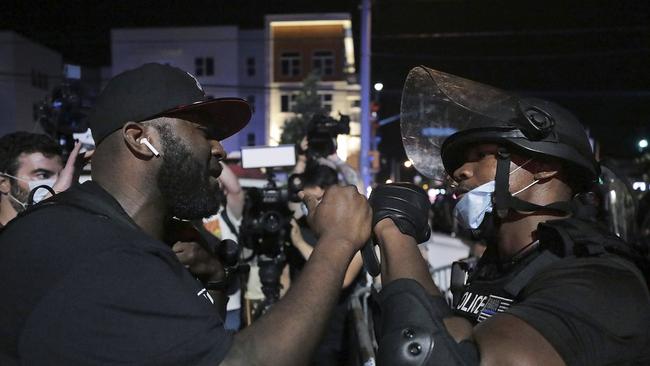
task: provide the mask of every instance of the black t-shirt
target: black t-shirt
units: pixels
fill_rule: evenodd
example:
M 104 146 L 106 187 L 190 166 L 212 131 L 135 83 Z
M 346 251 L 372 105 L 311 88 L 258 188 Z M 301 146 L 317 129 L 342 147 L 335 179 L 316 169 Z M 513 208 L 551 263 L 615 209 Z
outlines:
M 650 298 L 647 287 L 640 273 L 632 263 L 612 255 L 607 255 L 600 257 L 574 258 L 566 258 L 550 265 L 531 279 L 520 294 L 521 300 L 510 307 L 506 312 L 516 316 L 528 323 L 544 336 L 568 365 L 612 365 L 631 364 L 646 365 L 650 364 Z
M 113 198 L 95 183 L 89 182 L 56 196 L 58 200 L 81 206 L 84 210 L 65 204 L 46 205 L 12 221 L 0 235 L 0 337 L 0 364 L 47 365 L 92 365 L 103 364 L 166 365 L 216 365 L 224 358 L 232 343 L 232 334 L 224 330 L 222 321 L 203 286 L 185 269 L 168 246 L 141 231 Z

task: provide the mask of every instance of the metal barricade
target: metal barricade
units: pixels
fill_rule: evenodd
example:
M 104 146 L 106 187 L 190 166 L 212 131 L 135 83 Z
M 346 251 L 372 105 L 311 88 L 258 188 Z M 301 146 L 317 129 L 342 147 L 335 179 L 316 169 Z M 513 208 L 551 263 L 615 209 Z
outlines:
M 431 276 L 439 290 L 443 293 L 447 293 L 450 289 L 451 274 L 451 270 L 452 266 L 450 264 L 445 266 L 441 267 L 430 270 Z
M 376 341 L 374 336 L 374 332 L 371 314 L 368 305 L 368 298 L 370 297 L 371 287 L 360 287 L 353 293 L 351 297 L 349 310 L 351 314 L 351 318 L 354 324 L 354 331 L 356 335 L 359 348 L 360 365 L 365 366 L 375 366 L 375 351 L 377 347 Z
M 375 358 L 378 345 L 375 336 L 373 320 L 371 310 L 367 304 L 371 294 L 371 286 L 364 286 L 355 290 L 351 297 L 349 309 L 359 349 L 358 351 L 360 363 L 359 364 L 363 366 L 374 366 L 376 363 Z M 450 290 L 451 272 L 452 265 L 448 265 L 430 270 L 431 275 L 436 285 L 449 303 L 451 303 L 452 295 Z

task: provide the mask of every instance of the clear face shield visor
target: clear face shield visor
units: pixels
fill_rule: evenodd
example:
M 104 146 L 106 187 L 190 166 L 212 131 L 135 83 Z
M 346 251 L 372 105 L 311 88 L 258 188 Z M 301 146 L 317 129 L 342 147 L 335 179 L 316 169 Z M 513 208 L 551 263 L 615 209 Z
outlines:
M 473 131 L 501 129 L 505 131 L 517 129 L 521 108 L 519 98 L 496 88 L 425 67 L 420 66 L 411 70 L 405 82 L 401 102 L 401 129 L 403 144 L 408 158 L 420 173 L 434 180 L 445 181 L 449 167 L 444 168 L 442 152 L 443 145 L 447 139 L 451 140 L 459 136 L 463 136 L 463 131 L 473 130 Z

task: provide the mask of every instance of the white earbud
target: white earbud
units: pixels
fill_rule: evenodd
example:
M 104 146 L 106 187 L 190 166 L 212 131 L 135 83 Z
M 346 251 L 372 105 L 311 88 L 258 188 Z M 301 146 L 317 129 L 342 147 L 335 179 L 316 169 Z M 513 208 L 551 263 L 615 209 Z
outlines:
M 145 145 L 157 158 L 158 156 L 159 158 L 160 154 L 154 146 L 149 142 L 147 138 L 141 138 L 140 141 L 140 143 Z

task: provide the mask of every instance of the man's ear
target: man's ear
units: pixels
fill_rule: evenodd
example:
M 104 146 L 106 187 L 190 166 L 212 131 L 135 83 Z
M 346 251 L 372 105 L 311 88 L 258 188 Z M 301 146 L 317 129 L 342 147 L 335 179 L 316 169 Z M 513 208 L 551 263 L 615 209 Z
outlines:
M 554 162 L 547 162 L 535 161 L 535 165 L 534 169 L 533 178 L 536 180 L 547 180 L 553 178 L 558 178 L 559 176 L 561 165 Z
M 136 122 L 127 122 L 122 129 L 122 135 L 125 143 L 131 152 L 133 152 L 135 156 L 141 159 L 150 159 L 158 155 L 158 148 L 151 148 L 158 143 L 153 141 L 159 141 L 159 135 L 155 127 Z
M 0 176 L 0 193 L 3 194 L 7 194 L 10 192 L 11 188 L 11 183 L 9 178 L 5 176 L 1 175 Z

